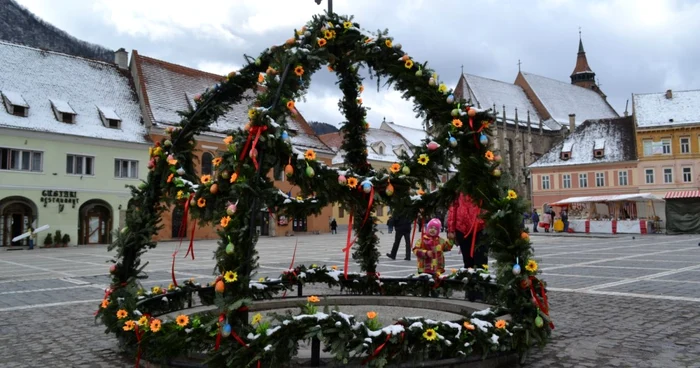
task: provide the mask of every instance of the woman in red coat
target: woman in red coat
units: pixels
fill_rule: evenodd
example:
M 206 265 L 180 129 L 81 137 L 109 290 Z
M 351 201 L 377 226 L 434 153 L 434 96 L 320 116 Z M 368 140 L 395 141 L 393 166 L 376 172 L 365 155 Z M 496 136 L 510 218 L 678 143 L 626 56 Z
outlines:
M 482 210 L 475 204 L 470 196 L 465 194 L 460 194 L 450 207 L 448 215 L 448 238 L 453 239 L 459 245 L 463 259 L 465 268 L 479 268 L 488 263 L 487 249 L 478 246 L 483 237 L 484 221 L 480 217 Z M 472 246 L 474 248 L 472 254 Z

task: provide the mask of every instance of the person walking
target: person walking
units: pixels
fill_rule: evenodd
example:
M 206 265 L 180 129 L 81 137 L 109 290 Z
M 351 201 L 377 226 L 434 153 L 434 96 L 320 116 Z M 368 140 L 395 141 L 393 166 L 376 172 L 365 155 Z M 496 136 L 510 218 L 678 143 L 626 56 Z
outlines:
M 411 261 L 411 252 L 410 235 L 412 224 L 410 219 L 402 215 L 400 216 L 392 217 L 395 233 L 395 240 L 391 252 L 386 254 L 387 257 L 395 261 L 400 244 L 401 238 L 404 238 L 405 242 L 406 255 L 404 260 Z
M 35 229 L 30 225 L 28 229 L 28 230 L 30 234 L 28 240 L 29 248 L 27 249 L 32 250 L 34 249 L 34 240 L 36 236 L 35 232 L 34 234 Z
M 472 198 L 469 195 L 461 194 L 451 205 L 448 215 L 448 239 L 454 239 L 460 248 L 465 268 L 480 268 L 488 262 L 488 250 L 484 247 L 478 247 L 484 235 L 483 230 L 485 226 L 483 219 L 480 217 L 482 209 L 474 203 Z M 474 251 L 472 255 L 472 247 L 474 247 Z
M 333 234 L 337 234 L 337 222 L 335 218 L 333 218 L 330 225 L 331 229 L 331 233 Z
M 531 218 L 533 225 L 533 232 L 538 232 L 538 227 L 540 219 L 538 212 L 537 214 L 537 209 L 533 209 L 533 212 Z
M 390 216 L 387 221 L 388 231 L 389 234 L 392 234 L 394 227 L 394 221 L 393 216 Z
M 566 208 L 563 208 L 560 214 L 561 218 L 561 219 L 564 225 L 564 230 L 563 228 L 564 233 L 568 233 L 569 224 L 568 217 L 568 212 Z

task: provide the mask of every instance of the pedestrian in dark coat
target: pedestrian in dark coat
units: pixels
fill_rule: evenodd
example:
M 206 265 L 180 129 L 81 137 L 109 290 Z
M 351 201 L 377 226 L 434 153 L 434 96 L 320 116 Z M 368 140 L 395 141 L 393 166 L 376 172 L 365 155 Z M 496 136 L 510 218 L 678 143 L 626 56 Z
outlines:
M 536 209 L 533 209 L 533 211 L 531 219 L 533 223 L 533 232 L 538 232 L 537 228 L 539 224 L 540 219 L 539 214 L 538 214 Z
M 411 261 L 411 253 L 410 234 L 412 227 L 412 223 L 410 219 L 404 216 L 398 216 L 392 217 L 395 233 L 395 240 L 391 252 L 386 254 L 389 259 L 395 260 L 400 244 L 401 238 L 404 238 L 405 242 L 406 253 L 405 260 Z

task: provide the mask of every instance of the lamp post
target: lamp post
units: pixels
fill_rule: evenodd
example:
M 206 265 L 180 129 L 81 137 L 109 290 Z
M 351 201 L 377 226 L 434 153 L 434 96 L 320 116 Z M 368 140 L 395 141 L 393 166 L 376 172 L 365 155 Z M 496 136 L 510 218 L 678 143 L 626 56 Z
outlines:
M 328 6 L 328 12 L 330 15 L 333 11 L 332 8 L 333 0 L 327 0 Z M 321 4 L 322 0 L 315 0 L 316 4 L 319 5 Z

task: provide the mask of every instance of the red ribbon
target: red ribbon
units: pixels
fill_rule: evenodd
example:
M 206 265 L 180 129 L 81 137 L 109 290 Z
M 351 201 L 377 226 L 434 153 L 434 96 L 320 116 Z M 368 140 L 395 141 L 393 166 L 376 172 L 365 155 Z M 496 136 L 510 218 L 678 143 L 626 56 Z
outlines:
M 180 249 L 185 235 L 186 235 L 186 227 L 188 216 L 190 203 L 193 197 L 194 197 L 194 193 L 191 193 L 187 199 L 185 203 L 183 218 L 178 233 L 178 238 L 180 238 L 180 242 L 178 246 L 172 255 L 171 275 L 174 286 L 177 287 L 178 285 L 175 275 L 175 266 L 176 256 Z
M 266 131 L 269 128 L 265 125 L 260 126 L 252 126 L 249 130 L 249 134 L 241 156 L 241 161 L 243 161 L 248 154 L 251 141 L 252 139 L 252 146 L 250 149 L 255 149 L 258 141 L 262 132 Z M 257 171 L 259 165 L 257 161 L 257 157 L 252 157 L 253 162 Z M 255 136 L 253 140 L 253 135 Z
M 381 351 L 389 341 L 392 335 L 391 334 L 387 334 L 386 340 L 379 346 L 374 350 L 373 354 L 361 362 L 362 366 L 366 364 L 377 357 Z
M 541 303 L 534 289 L 534 280 L 536 280 L 535 276 L 530 276 L 530 290 L 532 298 L 535 303 L 540 310 L 549 318 L 549 307 L 544 287 L 540 282 L 540 293 L 543 299 L 543 303 Z M 550 318 L 549 324 L 550 328 L 554 330 L 554 325 Z
M 137 354 L 135 366 L 137 368 L 139 368 L 140 364 L 141 352 L 141 348 L 140 344 L 141 342 L 141 338 L 144 332 L 139 333 L 139 331 L 138 324 L 135 324 L 134 329 L 136 335 L 138 347 L 137 350 Z
M 476 130 L 474 134 L 473 133 L 473 137 L 475 144 L 475 145 L 477 148 L 480 147 L 478 141 L 476 137 L 476 132 L 477 134 Z M 469 117 L 469 125 L 471 130 L 474 131 L 473 121 L 473 117 Z M 467 109 L 467 113 L 469 110 L 470 109 Z
M 215 343 L 215 350 L 217 350 L 219 349 L 222 336 L 221 333 L 221 329 L 223 326 L 222 322 L 223 323 L 225 319 L 225 314 L 223 313 L 221 313 L 219 319 L 219 327 Z
M 250 348 L 248 344 L 247 344 L 241 339 L 239 335 L 237 335 L 235 331 L 232 328 L 231 334 L 238 343 L 244 347 L 248 349 Z M 257 368 L 260 368 L 261 366 L 261 362 L 259 359 L 257 362 Z
M 193 243 L 194 241 L 194 237 L 197 224 L 196 221 L 193 221 L 193 224 L 190 237 L 190 240 L 187 252 L 185 256 L 185 258 L 189 255 L 191 255 L 191 259 L 193 260 L 195 259 Z
M 473 260 L 474 256 L 476 238 L 478 232 L 477 219 L 478 221 L 479 212 L 476 212 L 475 215 L 472 225 L 473 226 L 472 241 L 470 253 L 470 256 Z M 478 208 L 481 209 L 482 203 L 480 200 Z
M 296 241 L 292 259 L 288 270 L 293 270 L 292 271 L 292 272 L 296 277 L 296 273 L 293 269 L 297 248 L 298 242 L 298 238 Z M 287 293 L 287 290 L 285 290 L 283 294 L 282 298 L 285 298 Z M 286 271 L 288 272 L 290 271 Z
M 349 261 L 350 250 L 354 241 L 354 239 L 351 241 L 353 221 L 354 216 L 352 210 L 349 212 L 348 235 L 347 233 L 346 247 L 342 250 L 345 252 L 344 265 L 344 276 L 347 281 Z

